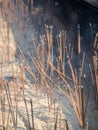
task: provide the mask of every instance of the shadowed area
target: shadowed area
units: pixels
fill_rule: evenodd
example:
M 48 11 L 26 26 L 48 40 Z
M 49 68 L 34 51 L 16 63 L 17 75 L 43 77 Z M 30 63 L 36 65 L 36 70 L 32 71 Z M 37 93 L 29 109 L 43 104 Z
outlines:
M 96 0 L 84 0 L 82 1 L 86 2 L 91 5 L 97 8 L 98 8 L 98 1 Z

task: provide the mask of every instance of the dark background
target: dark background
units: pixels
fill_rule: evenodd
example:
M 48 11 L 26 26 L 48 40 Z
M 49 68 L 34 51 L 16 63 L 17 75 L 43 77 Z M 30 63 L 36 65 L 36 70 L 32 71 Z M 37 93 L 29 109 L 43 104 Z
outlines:
M 69 32 L 69 35 L 74 35 L 73 36 L 75 40 L 77 36 L 77 25 L 80 24 L 81 30 L 81 34 L 82 42 L 85 44 L 89 45 L 91 48 L 94 41 L 95 36 L 98 31 L 98 8 L 95 7 L 87 3 L 82 0 L 34 0 L 34 5 L 35 7 L 41 5 L 43 6 L 44 10 L 49 12 L 54 16 L 56 16 L 65 27 L 67 32 Z M 24 0 L 25 4 L 27 4 L 27 0 Z M 70 37 L 72 36 L 68 36 Z M 30 3 L 29 4 L 30 6 Z M 71 31 L 71 34 L 70 33 Z

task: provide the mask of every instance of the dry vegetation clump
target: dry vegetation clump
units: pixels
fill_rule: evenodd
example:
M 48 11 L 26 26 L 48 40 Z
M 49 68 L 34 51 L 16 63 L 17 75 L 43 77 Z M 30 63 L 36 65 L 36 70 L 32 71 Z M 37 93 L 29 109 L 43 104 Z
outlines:
M 92 49 L 95 52 L 91 59 L 90 64 L 87 63 L 88 59 L 86 59 L 87 53 L 83 51 L 83 48 L 81 48 L 80 29 L 80 25 L 78 25 L 77 48 L 77 55 L 74 50 L 75 46 L 74 48 L 71 44 L 66 44 L 66 31 L 60 31 L 56 38 L 57 46 L 58 47 L 54 48 L 55 44 L 53 36 L 53 26 L 45 25 L 45 30 L 44 34 L 34 38 L 32 41 L 33 47 L 30 52 L 26 52 L 26 56 L 22 49 L 12 38 L 11 30 L 10 26 L 13 22 L 17 22 L 19 26 L 20 32 L 26 23 L 25 18 L 27 14 L 32 12 L 32 15 L 37 15 L 33 10 L 35 11 L 33 7 L 33 0 L 31 2 L 32 8 L 29 9 L 21 0 L 15 2 L 13 1 L 2 1 L 1 5 L 1 17 L 2 15 L 1 22 L 2 27 L 0 31 L 1 37 L 0 42 L 2 49 L 0 53 L 0 125 L 3 130 L 15 129 L 16 130 L 20 129 L 37 130 L 37 129 L 44 130 L 73 130 L 75 126 L 71 125 L 69 119 L 66 119 L 62 112 L 62 107 L 67 113 L 71 114 L 70 110 L 67 109 L 66 104 L 65 105 L 61 103 L 58 97 L 61 95 L 67 98 L 64 98 L 69 101 L 73 109 L 79 123 L 79 129 L 84 130 L 89 130 L 92 125 L 88 122 L 86 118 L 88 111 L 88 104 L 90 97 L 91 90 L 85 85 L 88 85 L 84 83 L 85 78 L 87 81 L 89 77 L 85 77 L 85 74 L 89 75 L 84 68 L 85 64 L 89 69 L 90 76 L 92 89 L 95 96 L 96 105 L 98 101 L 98 57 L 97 53 L 98 49 L 97 40 L 97 36 L 96 34 L 94 45 Z M 26 73 L 32 76 L 33 81 L 32 85 L 26 78 Z M 16 63 L 12 56 L 14 57 L 16 54 L 18 58 L 22 64 Z M 2 19 L 8 21 L 2 25 Z M 26 58 L 27 54 L 30 61 L 30 63 Z M 19 53 L 15 54 L 16 51 L 16 47 Z M 76 57 L 78 62 L 76 64 L 75 62 Z M 74 65 L 78 64 L 78 68 Z M 57 50 L 57 55 L 54 54 Z M 13 40 L 13 47 L 11 43 Z M 84 93 L 86 89 L 87 94 Z M 7 65 L 7 67 L 4 66 Z

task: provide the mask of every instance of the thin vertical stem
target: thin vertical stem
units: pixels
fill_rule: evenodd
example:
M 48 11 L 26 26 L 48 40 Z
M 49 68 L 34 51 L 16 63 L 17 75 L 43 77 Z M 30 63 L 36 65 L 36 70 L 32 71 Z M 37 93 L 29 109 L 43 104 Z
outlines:
M 92 69 L 91 64 L 89 64 L 90 71 L 92 82 L 93 87 L 94 85 L 94 79 Z
M 69 130 L 68 123 L 67 119 L 66 121 L 65 119 L 66 125 L 66 130 Z
M 26 99 L 24 97 L 24 100 L 26 111 L 28 121 L 29 129 L 31 130 L 31 127 L 30 122 L 28 109 Z
M 57 106 L 57 110 L 55 122 L 54 130 L 57 130 L 58 120 L 58 112 L 59 108 Z
M 31 104 L 31 110 L 32 122 L 32 130 L 34 130 L 34 115 L 33 108 L 33 104 L 32 100 L 30 100 Z
M 82 53 L 81 52 L 81 48 L 80 37 L 80 25 L 78 25 L 78 54 Z

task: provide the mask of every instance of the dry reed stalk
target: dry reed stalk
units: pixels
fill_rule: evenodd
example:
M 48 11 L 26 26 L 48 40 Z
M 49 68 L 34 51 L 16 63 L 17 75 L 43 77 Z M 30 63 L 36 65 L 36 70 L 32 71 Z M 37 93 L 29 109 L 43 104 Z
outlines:
M 20 1 L 19 5 L 20 11 L 20 17 L 22 21 L 22 25 L 24 21 L 23 22 L 24 10 L 24 5 L 23 1 Z M 26 5 L 25 4 L 25 6 L 26 6 Z
M 24 61 L 23 56 L 19 53 L 17 53 L 15 54 L 17 58 L 21 61 Z
M 51 88 L 46 80 L 45 79 L 46 91 L 47 95 L 48 103 L 49 112 L 51 112 L 52 104 L 51 105 L 52 95 Z
M 95 74 L 96 84 L 96 99 L 98 102 L 98 57 L 96 53 L 95 63 L 94 66 L 95 70 Z
M 18 30 L 21 32 L 22 32 L 23 26 L 23 19 L 21 17 L 19 20 L 18 26 Z
M 89 89 L 86 102 L 84 114 L 84 121 L 85 121 L 87 110 L 88 103 L 90 95 L 90 87 Z
M 86 126 L 86 130 L 89 130 L 89 123 L 87 121 Z
M 71 92 L 69 90 L 70 97 L 69 95 L 69 99 L 73 107 L 75 113 L 79 122 L 80 126 L 82 126 L 82 121 L 77 107 L 76 102 L 75 102 Z
M 20 69 L 21 81 L 22 88 L 23 94 L 23 99 L 25 104 L 26 112 L 28 120 L 29 129 L 31 130 L 31 128 L 29 116 L 27 105 L 26 99 L 25 98 L 24 85 L 24 66 L 21 66 Z
M 40 69 L 42 67 L 39 65 L 37 60 L 35 60 L 35 58 L 28 53 L 29 57 L 31 58 L 32 62 L 37 69 L 39 74 L 42 73 L 44 72 Z M 33 74 L 33 77 L 35 77 L 35 74 Z M 43 76 L 44 76 L 44 75 L 43 74 Z
M 53 45 L 52 43 L 51 52 L 51 61 L 53 65 L 54 58 L 53 49 Z M 51 76 L 53 77 L 54 74 L 53 69 L 52 67 L 51 69 Z
M 41 66 L 40 67 L 42 68 L 42 72 L 44 73 L 45 70 L 45 53 L 44 53 L 45 52 L 45 35 L 43 35 L 41 36 L 41 44 L 42 44 L 42 47 L 41 47 Z M 42 84 L 42 87 L 44 86 L 44 76 L 41 77 L 41 84 Z M 43 88 L 42 89 L 43 89 Z
M 80 107 L 81 105 L 80 109 L 81 113 L 81 117 L 82 123 L 81 128 L 84 129 L 85 117 L 84 113 L 85 115 L 84 108 L 84 102 L 83 91 L 83 87 L 80 87 Z
M 73 59 L 73 46 L 71 49 L 71 59 Z
M 40 74 L 42 74 L 41 69 L 38 63 L 36 64 L 35 61 L 38 62 L 29 55 L 32 58 L 33 62 L 36 66 Z M 45 74 L 54 83 L 54 81 L 47 74 Z M 63 93 L 65 94 L 62 90 Z M 57 85 L 58 88 L 58 85 Z M 34 60 L 35 60 L 35 61 Z
M 3 20 L 3 31 L 2 33 L 3 37 L 5 43 L 6 41 L 6 23 L 4 19 Z
M 96 83 L 97 93 L 96 98 L 97 96 L 97 102 L 98 100 L 98 75 L 97 73 L 96 79 Z
M 72 87 L 69 87 L 69 86 L 67 82 L 62 76 L 63 75 L 60 75 L 59 71 L 56 69 L 54 69 L 55 67 L 50 63 L 49 63 L 53 68 L 58 74 L 59 76 L 66 85 L 67 88 L 68 86 L 68 89 L 71 89 L 71 91 L 74 91 L 70 88 Z M 58 84 L 55 83 L 53 79 L 46 74 L 45 74 L 48 79 L 58 88 Z M 68 93 L 65 93 L 60 87 L 60 92 L 61 92 L 68 97 Z
M 3 98 L 3 111 L 4 123 L 4 127 L 5 125 L 6 118 L 5 115 L 5 98 Z
M 15 76 L 14 67 L 12 63 L 11 65 L 11 69 L 12 75 L 14 79 L 13 78 L 14 82 L 13 80 L 14 92 L 14 106 L 16 103 L 15 104 L 16 98 L 16 89 L 15 80 Z
M 97 56 L 95 56 L 97 55 L 93 56 L 93 61 L 94 67 L 95 77 L 96 75 L 97 71 L 96 73 L 97 67 L 97 61 L 96 63 Z
M 57 130 L 58 124 L 58 114 L 59 108 L 57 107 L 56 117 L 54 126 L 54 130 Z
M 47 38 L 47 42 L 50 43 L 49 32 L 49 26 L 47 25 L 45 25 L 46 36 Z M 49 48 L 49 45 L 48 46 Z
M 85 57 L 85 51 L 83 54 L 82 65 L 81 66 L 82 72 L 83 74 L 83 69 Z
M 47 93 L 48 104 L 49 112 L 51 112 L 51 104 L 49 94 Z
M 52 99 L 54 94 L 52 88 L 52 83 L 48 84 L 50 85 L 49 88 L 50 98 L 50 102 L 51 108 L 52 110 Z
M 13 8 L 16 9 L 15 7 L 15 3 L 14 0 L 10 0 L 10 6 L 13 11 Z
M 60 68 L 61 72 L 65 73 L 64 72 L 65 66 L 64 62 L 65 64 L 65 44 L 63 43 L 66 43 L 62 40 L 64 40 L 64 37 L 63 34 L 64 36 L 63 32 L 64 31 L 60 32 L 60 33 L 57 38 L 58 44 L 59 57 L 60 61 Z M 64 52 L 62 51 L 64 50 Z M 64 46 L 64 49 L 63 48 Z
M 34 63 L 39 73 L 43 76 L 43 72 L 42 74 L 41 69 L 38 63 L 34 57 L 31 57 L 30 53 L 29 55 L 33 63 L 33 65 Z M 44 72 L 45 77 L 47 77 L 58 89 L 58 86 L 50 76 L 49 76 L 45 73 Z M 65 96 L 69 96 L 61 89 L 60 90 Z M 70 114 L 70 112 L 63 106 L 66 111 Z M 47 84 L 46 78 L 45 80 L 46 84 Z M 52 90 L 52 92 L 53 92 L 53 91 Z
M 66 41 L 66 31 L 62 32 L 63 45 L 63 72 L 65 75 L 65 53 Z
M 62 73 L 65 74 L 65 54 L 63 54 L 63 60 L 62 69 Z M 64 48 L 64 50 L 65 50 L 65 49 Z M 65 52 L 64 51 L 64 53 L 65 53 Z
M 61 107 L 66 111 L 67 111 L 67 114 L 68 112 L 71 116 L 71 113 L 67 108 L 66 109 L 64 105 L 59 102 L 60 101 L 56 99 L 58 102 Z M 54 97 L 57 98 L 56 97 L 53 91 L 52 91 L 51 91 L 50 95 L 53 95 L 50 97 Z M 58 88 L 57 84 L 55 84 L 53 80 L 50 78 L 50 81 Z M 68 96 L 60 87 L 60 92 L 61 92 L 66 96 L 67 95 Z M 47 81 L 45 79 L 46 84 L 48 84 L 48 89 L 52 89 L 51 90 L 53 89 L 50 87 Z M 49 77 L 48 76 L 48 78 L 49 78 Z M 51 99 L 52 99 L 53 98 L 51 98 Z
M 16 46 L 19 50 L 21 54 L 23 60 L 26 61 L 25 57 L 22 50 L 18 44 L 17 43 L 15 44 Z
M 39 55 L 39 51 L 38 50 L 37 43 L 36 39 L 33 39 L 33 43 L 37 54 L 37 58 Z
M 16 10 L 19 10 L 19 1 L 20 0 L 16 1 L 15 8 Z M 18 14 L 19 16 L 18 12 L 19 11 L 17 11 L 16 16 L 19 17 Z M 17 21 L 18 23 L 18 18 Z
M 59 70 L 50 62 L 49 61 L 50 66 L 60 75 L 65 78 L 66 78 L 71 81 L 72 81 L 72 77 L 71 79 L 68 75 L 66 75 Z M 58 63 L 58 60 L 57 61 Z
M 74 84 L 76 82 L 75 79 L 75 75 L 71 62 L 70 58 L 68 58 L 68 61 L 71 72 L 72 77 Z
M 21 85 L 22 91 L 23 101 L 25 98 L 25 93 L 24 88 L 25 90 L 24 83 L 25 74 L 24 71 L 24 66 L 22 66 L 24 65 L 20 66 L 20 71 L 21 81 Z
M 20 3 L 21 3 L 20 0 L 18 2 L 18 9 L 20 12 L 20 13 L 18 12 L 17 11 L 18 21 L 18 29 L 21 33 L 21 31 L 22 27 L 21 29 L 22 25 L 21 17 L 21 11 L 20 6 L 21 8 Z
M 31 5 L 31 0 L 28 0 L 27 3 L 28 13 L 30 13 L 29 10 L 29 6 L 32 6 Z M 30 5 L 29 3 L 30 1 Z M 32 7 L 30 7 L 30 8 L 31 8 Z
M 61 130 L 62 122 L 62 115 L 60 109 L 59 111 L 59 129 Z
M 83 93 L 82 89 L 81 91 L 82 87 L 79 92 L 79 96 L 77 93 L 75 94 L 76 102 L 75 100 L 73 96 L 72 97 L 72 93 L 73 92 L 69 91 L 70 96 L 68 97 L 72 105 L 78 119 L 79 123 L 82 129 L 83 128 L 84 128 L 85 114 L 87 113 L 84 113 L 84 108 L 83 97 Z M 77 105 L 77 103 L 78 103 L 78 104 Z M 80 104 L 80 105 L 79 106 L 79 104 Z
M 22 30 L 25 24 L 25 6 L 28 6 L 26 5 L 25 5 L 23 1 L 22 0 L 20 6 L 21 14 L 22 26 Z
M 79 88 L 81 85 L 81 67 L 79 70 L 79 74 L 78 75 L 80 76 L 77 76 L 77 71 L 75 69 L 75 73 L 76 79 L 75 77 L 76 83 L 75 86 L 76 84 L 75 89 L 75 95 L 77 106 L 79 113 L 80 115 L 80 97 Z
M 69 56 L 67 47 L 65 48 L 66 50 L 66 55 L 68 59 L 68 63 L 70 68 L 71 73 L 74 85 L 75 87 L 76 83 L 75 85 L 76 82 L 75 79 L 75 75 L 74 70 L 72 65 L 71 60 Z
M 58 75 L 58 92 L 60 95 L 60 77 Z M 60 72 L 60 62 L 58 58 L 57 65 L 59 67 L 57 67 Z M 53 68 L 53 67 L 52 66 L 52 68 Z
M 58 75 L 58 97 L 60 94 L 60 87 L 61 89 L 60 83 L 60 79 Z
M 11 2 L 9 2 L 9 7 L 7 7 L 6 11 L 7 9 L 7 22 L 11 24 L 13 23 L 14 16 L 14 12 L 15 12 L 13 7 L 11 7 Z M 6 13 L 5 16 L 6 18 Z
M 29 128 L 29 130 L 31 130 L 30 120 L 29 115 L 27 104 L 25 97 L 24 100 L 25 106 L 27 117 Z
M 93 57 L 94 70 L 95 82 L 95 96 L 96 102 L 98 99 L 98 71 L 97 73 L 98 67 L 98 62 L 97 64 L 98 61 L 97 56 L 98 55 L 94 56 Z
M 78 25 L 78 54 L 82 53 L 81 52 L 81 48 L 80 37 L 80 25 Z
M 34 0 L 29 0 L 28 5 L 28 11 L 31 16 L 33 13 L 32 14 L 33 10 L 33 6 Z
M 48 64 L 52 65 L 50 66 L 54 68 L 53 69 L 57 72 L 59 76 L 62 80 L 66 86 L 66 89 L 67 87 L 69 91 L 70 90 L 74 95 L 75 93 L 74 92 L 67 82 L 58 70 L 50 63 Z M 64 91 L 63 92 L 61 88 L 60 90 L 61 92 L 68 97 L 69 97 L 68 92 L 67 95 Z M 47 76 L 50 80 L 54 83 L 54 82 L 51 78 Z M 58 86 L 59 85 L 54 84 L 57 86 Z M 59 87 L 57 87 L 57 88 L 58 88 Z
M 4 16 L 4 1 L 3 0 L 1 1 L 2 5 L 1 12 L 2 16 Z
M 45 73 L 41 70 L 41 66 L 39 65 L 37 60 L 32 56 L 29 54 L 28 54 L 31 59 L 33 64 L 34 64 L 38 71 L 38 73 L 42 75 L 43 78 L 45 75 Z
M 30 66 L 28 65 L 26 68 L 26 69 L 29 73 L 34 79 L 35 80 L 35 84 L 37 84 L 37 80 L 38 82 L 39 80 L 32 70 Z
M 62 50 L 63 49 L 62 46 L 62 35 L 60 31 L 59 38 L 59 53 L 60 65 L 60 69 L 62 73 L 62 60 L 63 62 Z
M 66 111 L 67 111 L 67 114 L 68 112 L 71 116 L 71 112 L 66 108 L 65 107 L 65 106 L 58 101 L 58 102 L 62 108 Z M 68 96 L 61 88 L 60 91 L 61 92 L 66 96 Z M 50 82 L 51 80 L 58 89 L 58 86 L 54 83 L 55 82 L 50 79 Z M 52 92 L 55 97 L 56 97 L 53 91 Z M 56 100 L 57 100 L 57 99 L 56 98 Z
M 1 59 L 0 70 L 0 77 L 2 81 L 3 74 L 3 55 Z M 1 88 L 2 86 L 2 82 L 1 83 Z M 1 90 L 1 92 L 2 92 L 2 91 Z
M 76 68 L 75 70 L 75 82 L 76 80 L 75 85 L 75 89 L 76 95 L 79 91 L 79 89 L 78 78 Z
M 97 49 L 97 44 L 98 36 L 98 32 L 95 37 L 93 48 L 96 49 Z
M 71 57 L 71 44 L 69 44 L 68 47 L 68 52 L 70 59 Z
M 31 110 L 32 122 L 32 130 L 34 130 L 34 113 L 33 108 L 33 104 L 32 100 L 30 100 L 31 106 Z
M 33 12 L 34 4 L 34 0 L 31 0 L 31 8 L 32 14 L 33 16 Z
M 40 52 L 40 47 L 38 47 L 38 62 L 41 67 L 41 63 Z
M 70 115 L 72 115 L 72 114 L 63 104 L 58 101 L 59 105 Z
M 4 46 L 3 54 L 4 52 L 3 57 L 4 55 L 4 59 L 6 62 L 6 56 L 5 58 L 6 53 L 5 55 L 6 49 L 6 44 L 5 37 L 4 37 L 6 33 L 5 32 L 5 28 L 4 22 L 3 20 L 3 24 L 1 20 L 0 23 L 2 26 L 3 27 L 2 30 L 0 28 L 0 33 L 2 40 L 2 42 Z
M 41 73 L 41 69 L 38 63 L 35 58 L 31 57 L 30 53 L 29 55 L 32 61 L 35 65 L 39 73 L 43 76 L 42 71 Z M 52 78 L 45 73 L 44 72 L 45 77 L 47 77 L 58 89 L 58 85 L 54 82 Z M 69 96 L 61 89 L 60 90 L 65 96 Z M 63 106 L 66 111 L 70 114 L 70 112 Z M 45 82 L 47 83 L 46 79 Z M 63 79 L 64 79 L 64 78 L 63 77 Z
M 82 73 L 82 68 L 79 68 L 79 74 L 78 85 L 81 86 Z
M 10 34 L 9 30 L 10 26 L 8 22 L 7 24 L 7 37 L 8 45 L 7 49 L 8 53 L 8 62 L 10 61 L 10 57 L 9 44 L 9 34 L 10 36 L 9 32 Z
M 11 64 L 12 74 L 12 75 L 14 78 L 13 84 L 14 88 L 14 103 L 16 111 L 15 117 L 16 123 L 15 130 L 17 130 L 17 126 L 18 122 L 17 118 L 18 110 L 18 82 L 16 78 L 15 80 L 15 74 L 14 70 L 15 72 L 13 64 Z M 18 73 L 18 68 L 17 71 Z
M 11 8 L 13 11 L 14 12 L 15 12 L 16 8 L 16 5 L 14 0 L 11 0 L 10 4 Z M 15 13 L 13 13 L 13 14 L 14 14 Z
M 14 113 L 12 109 L 12 101 L 10 93 L 8 83 L 6 86 L 5 84 L 5 88 L 4 86 L 7 97 L 7 99 L 9 107 L 10 112 L 11 114 L 13 124 L 15 127 L 16 122 L 15 124 L 15 118 Z
M 38 80 L 38 79 L 32 70 L 29 64 L 27 67 L 26 65 L 26 69 L 29 73 L 30 74 L 31 74 L 35 81 L 36 83 Z
M 48 53 L 47 51 L 48 55 L 48 58 L 50 54 L 49 50 L 50 52 L 49 48 L 50 50 L 50 44 L 49 46 L 50 41 L 49 36 L 49 26 L 47 25 L 45 25 L 46 36 L 47 40 L 48 48 Z
M 69 130 L 68 123 L 67 119 L 66 121 L 65 119 L 66 127 L 65 126 L 66 130 Z
M 10 110 L 8 111 L 7 122 L 6 126 L 8 129 L 9 124 L 10 114 Z
M 3 99 L 5 98 L 1 99 L 1 106 L 2 118 L 2 124 L 4 128 L 5 126 L 5 99 Z
M 41 49 L 39 45 L 37 48 L 37 40 L 33 39 L 33 42 L 37 55 L 38 62 L 41 67 L 41 62 L 42 64 L 41 59 L 41 53 L 40 55 L 41 51 L 40 53 Z M 42 43 L 43 47 L 43 48 L 45 52 L 44 46 L 44 43 L 43 43 L 45 39 L 44 38 L 44 34 L 42 40 L 43 45 Z M 42 57 L 43 61 L 44 63 L 44 59 Z M 44 56 L 44 51 L 43 53 Z M 33 57 L 33 52 L 32 55 Z M 38 74 L 38 76 L 39 76 L 39 75 Z
M 44 85 L 45 79 L 46 75 L 45 77 L 46 74 L 45 73 L 41 68 L 43 68 L 38 64 L 37 60 L 29 55 L 31 57 L 32 61 L 36 67 L 38 71 L 42 78 L 42 80 L 41 84 Z
M 36 91 L 36 95 L 37 97 L 38 89 L 38 82 L 37 84 L 38 79 L 36 80 L 35 78 L 35 83 Z M 31 73 L 32 73 L 32 72 L 31 71 Z
M 79 97 L 79 103 L 78 101 L 79 104 L 78 109 L 81 121 L 82 121 L 81 126 L 82 129 L 84 129 L 85 118 L 86 114 L 85 116 L 86 112 L 85 114 L 84 104 L 84 100 L 83 91 L 83 87 L 81 85 L 82 72 L 82 68 L 80 68 L 79 71 L 79 82 L 78 80 L 79 84 L 79 91 L 78 95 L 79 93 L 78 99 Z M 86 105 L 87 105 L 87 104 L 86 103 Z
M 94 79 L 92 69 L 91 64 L 89 64 L 90 71 L 92 82 L 93 87 L 94 85 Z
M 52 35 L 53 27 L 54 26 L 51 26 L 45 25 L 46 35 L 48 48 L 47 57 L 47 61 L 48 61 L 52 60 L 51 61 L 54 59 L 51 60 L 52 51 L 51 53 L 52 50 L 53 42 L 53 35 L 52 37 L 53 33 Z M 49 66 L 49 64 L 47 64 L 46 71 L 48 70 Z M 48 63 L 49 62 L 47 62 L 47 63 Z
M 56 108 L 55 99 L 54 101 L 54 126 L 55 124 L 55 118 Z

